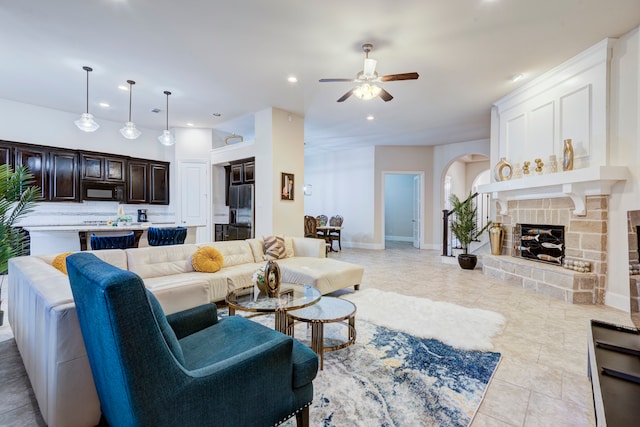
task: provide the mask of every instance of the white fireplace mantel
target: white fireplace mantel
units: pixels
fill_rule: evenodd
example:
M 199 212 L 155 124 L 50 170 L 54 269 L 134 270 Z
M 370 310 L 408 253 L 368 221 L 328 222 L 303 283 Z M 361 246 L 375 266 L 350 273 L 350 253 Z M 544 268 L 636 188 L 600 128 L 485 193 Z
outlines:
M 526 200 L 547 198 L 570 197 L 575 205 L 574 214 L 580 216 L 586 215 L 586 197 L 597 195 L 610 195 L 612 186 L 618 182 L 629 180 L 630 172 L 626 166 L 597 166 L 568 171 L 532 176 L 480 185 L 478 191 L 482 193 L 490 193 L 493 199 L 497 201 L 500 207 L 500 213 L 503 215 L 507 214 L 507 205 L 509 200 Z

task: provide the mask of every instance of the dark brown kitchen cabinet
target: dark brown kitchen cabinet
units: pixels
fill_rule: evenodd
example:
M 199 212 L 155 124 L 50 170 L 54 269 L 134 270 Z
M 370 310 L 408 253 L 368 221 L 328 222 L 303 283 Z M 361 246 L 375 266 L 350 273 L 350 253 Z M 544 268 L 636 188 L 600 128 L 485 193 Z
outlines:
M 131 160 L 128 162 L 127 175 L 127 203 L 149 203 L 149 163 L 143 161 Z
M 47 176 L 46 172 L 47 168 L 47 150 L 36 146 L 15 146 L 15 167 L 23 166 L 23 165 L 27 167 L 34 178 L 34 184 L 41 188 L 40 196 L 44 200 L 48 200 L 48 195 Z
M 165 163 L 161 163 L 149 162 L 150 182 L 150 197 L 149 204 L 169 204 L 169 165 Z
M 82 153 L 81 158 L 82 180 L 89 180 L 115 182 L 125 182 L 125 172 L 126 160 L 122 158 L 113 157 L 96 154 Z
M 138 203 L 161 204 L 165 205 L 169 204 L 169 163 L 162 162 L 146 161 L 139 159 L 131 159 L 128 161 L 127 176 L 127 203 Z
M 12 166 L 14 165 L 13 152 L 13 145 L 10 143 L 4 141 L 0 141 L 0 164 L 8 164 Z
M 58 201 L 77 202 L 80 200 L 79 193 L 79 178 L 78 155 L 74 152 L 67 150 L 56 151 L 50 150 L 48 157 L 49 165 L 48 169 L 49 173 L 48 182 L 48 201 Z

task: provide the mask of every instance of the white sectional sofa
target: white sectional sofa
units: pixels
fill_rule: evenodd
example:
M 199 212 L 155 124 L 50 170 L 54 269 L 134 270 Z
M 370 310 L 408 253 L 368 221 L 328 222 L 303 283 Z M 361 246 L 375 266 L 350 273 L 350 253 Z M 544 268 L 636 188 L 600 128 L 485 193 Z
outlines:
M 14 258 L 9 261 L 8 302 L 8 318 L 43 417 L 49 427 L 81 427 L 97 425 L 100 417 L 99 403 L 78 322 L 68 277 L 51 265 L 56 254 L 45 256 L 30 256 Z M 250 286 L 253 272 L 265 263 L 263 241 L 258 239 L 250 240 L 98 251 L 92 252 L 107 263 L 135 272 L 143 279 L 147 288 L 157 297 L 166 313 L 169 314 L 205 303 L 224 300 L 229 287 Z M 363 267 L 325 257 L 325 247 L 323 239 L 285 238 L 287 257 L 278 261 L 284 282 L 306 284 L 316 287 L 324 294 L 348 287 L 358 288 L 363 276 Z M 214 273 L 195 272 L 191 264 L 191 257 L 198 248 L 205 245 L 213 246 L 223 254 L 224 262 L 222 269 Z

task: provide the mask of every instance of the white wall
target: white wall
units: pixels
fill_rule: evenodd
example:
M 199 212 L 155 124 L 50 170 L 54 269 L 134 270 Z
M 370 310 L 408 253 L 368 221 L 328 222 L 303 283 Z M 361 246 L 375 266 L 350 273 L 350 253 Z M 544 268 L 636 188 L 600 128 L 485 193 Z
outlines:
M 436 146 L 434 148 L 434 154 L 432 208 L 434 217 L 439 220 L 432 222 L 432 235 L 435 236 L 434 248 L 441 248 L 442 221 L 441 220 L 444 203 L 443 188 L 445 175 L 450 164 L 458 158 L 470 154 L 474 154 L 483 155 L 488 157 L 490 153 L 490 139 L 488 139 Z
M 373 146 L 359 149 L 338 151 L 305 157 L 305 164 L 304 183 L 313 185 L 313 195 L 304 197 L 304 214 L 315 216 L 323 213 L 329 217 L 336 214 L 341 214 L 344 218 L 342 237 L 342 247 L 354 247 L 370 249 L 383 249 L 383 242 L 374 240 L 374 177 L 375 151 Z
M 384 200 L 385 224 L 385 240 L 408 241 L 413 241 L 413 184 L 415 175 L 411 174 L 385 174 L 384 192 L 385 196 Z
M 137 140 L 127 140 L 118 132 L 124 123 L 99 120 L 100 128 L 92 133 L 86 133 L 78 129 L 73 122 L 79 118 L 80 112 L 76 114 L 0 99 L 0 139 L 10 141 L 73 149 L 77 149 L 130 156 L 139 158 L 171 162 L 170 169 L 170 198 L 171 202 L 170 206 L 147 205 L 124 205 L 125 214 L 136 217 L 138 208 L 148 208 L 149 220 L 157 222 L 175 222 L 175 172 L 174 149 L 160 144 L 156 139 L 162 132 L 141 127 L 142 134 Z M 85 220 L 107 219 L 117 215 L 117 202 L 39 203 L 35 211 L 26 218 L 23 224 L 76 224 Z
M 627 210 L 640 210 L 640 40 L 639 29 L 637 28 L 619 39 L 613 49 L 611 65 L 610 98 L 610 131 L 609 136 L 611 148 L 610 154 L 611 164 L 628 166 L 632 177 L 629 181 L 616 185 L 610 198 L 610 206 L 607 239 L 608 255 L 607 292 L 604 303 L 629 312 L 628 242 L 627 221 Z

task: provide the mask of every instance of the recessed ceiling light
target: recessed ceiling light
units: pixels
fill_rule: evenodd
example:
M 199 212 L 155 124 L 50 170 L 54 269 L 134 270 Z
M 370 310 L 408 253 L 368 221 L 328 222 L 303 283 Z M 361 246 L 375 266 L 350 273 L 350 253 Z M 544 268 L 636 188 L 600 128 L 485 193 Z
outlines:
M 287 80 L 288 80 L 289 83 L 294 83 L 298 82 L 298 79 L 294 76 L 289 76 Z
M 369 121 L 373 121 L 375 117 L 373 115 L 369 115 L 365 118 Z
M 99 102 L 99 106 L 105 108 L 111 107 L 110 106 L 110 104 L 106 102 Z
M 213 116 L 218 117 L 219 117 L 223 114 L 219 113 L 215 112 L 217 113 L 213 113 Z
M 123 91 L 127 91 L 130 89 L 126 86 L 124 85 L 120 85 L 119 84 L 118 89 Z
M 515 75 L 510 79 L 512 83 L 514 83 L 518 81 L 523 79 L 524 78 L 524 74 L 520 73 L 520 74 Z
M 192 123 L 186 123 L 187 126 L 192 127 L 195 125 Z

